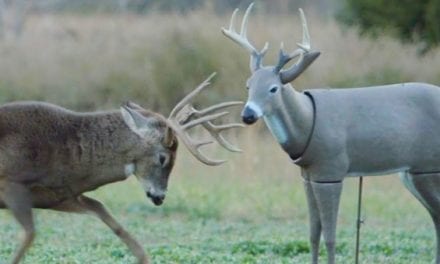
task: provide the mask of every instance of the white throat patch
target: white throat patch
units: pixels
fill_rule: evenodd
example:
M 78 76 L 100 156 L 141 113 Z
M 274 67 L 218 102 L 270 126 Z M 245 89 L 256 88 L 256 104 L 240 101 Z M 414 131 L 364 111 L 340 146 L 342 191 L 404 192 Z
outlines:
M 288 138 L 287 131 L 286 133 L 285 128 L 280 120 L 275 116 L 264 116 L 264 121 L 274 137 L 275 137 L 280 144 L 283 144 L 287 142 Z
M 135 167 L 134 163 L 128 163 L 130 164 L 126 164 L 124 167 L 124 172 L 126 177 L 128 177 L 132 175 L 133 175 L 133 174 L 135 171 Z

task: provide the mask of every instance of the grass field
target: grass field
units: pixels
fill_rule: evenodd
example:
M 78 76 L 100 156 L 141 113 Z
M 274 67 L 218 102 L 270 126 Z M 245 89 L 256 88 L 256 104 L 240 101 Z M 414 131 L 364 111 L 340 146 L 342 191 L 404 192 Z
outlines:
M 248 55 L 220 34 L 220 27 L 228 24 L 229 17 L 214 16 L 205 10 L 183 16 L 171 15 L 129 16 L 68 16 L 46 15 L 30 17 L 25 32 L 19 40 L 0 41 L 0 102 L 33 99 L 48 101 L 78 110 L 117 108 L 124 100 L 131 99 L 144 106 L 166 113 L 182 94 L 192 89 L 213 71 L 218 71 L 214 86 L 200 101 L 216 101 L 220 98 L 244 100 L 246 96 L 244 87 L 248 71 Z M 245 128 L 236 140 L 245 152 L 241 156 L 219 152 L 214 154 L 226 157 L 229 162 L 220 167 L 210 168 L 199 164 L 182 146 L 170 182 L 168 196 L 163 206 L 155 207 L 147 199 L 134 179 L 104 187 L 90 194 L 105 203 L 125 227 L 141 241 L 154 263 L 308 263 L 309 257 L 307 205 L 298 168 L 291 163 L 272 138 L 264 135 L 262 126 Z M 417 57 L 415 47 L 402 45 L 386 37 L 370 40 L 360 39 L 352 29 L 341 29 L 332 21 L 322 21 L 306 10 L 313 47 L 324 53 L 293 85 L 298 88 L 361 86 L 409 81 L 440 82 L 440 50 L 434 51 L 425 57 Z M 366 178 L 364 193 L 364 223 L 361 234 L 361 263 L 433 263 L 435 240 L 433 224 L 426 210 L 406 191 L 396 175 Z M 134 259 L 123 244 L 101 223 L 94 217 L 36 210 L 38 235 L 24 262 L 28 264 L 66 263 L 134 263 Z M 277 58 L 278 46 L 282 40 L 290 50 L 300 37 L 299 18 L 290 16 L 264 17 L 257 12 L 251 18 L 249 34 L 259 48 L 268 39 L 272 44 L 266 60 L 271 64 Z M 338 225 L 337 263 L 353 263 L 354 253 L 357 189 L 357 179 L 346 179 L 344 187 Z M 8 212 L 0 211 L 0 263 L 7 259 L 15 248 L 20 230 Z M 321 259 L 326 256 L 322 247 Z
M 124 226 L 142 242 L 154 263 L 308 263 L 309 257 L 307 207 L 301 179 L 296 166 L 292 165 L 271 138 L 256 136 L 253 129 L 246 128 L 239 140 L 245 154 L 231 155 L 221 152 L 214 154 L 227 157 L 229 162 L 219 167 L 209 168 L 200 164 L 181 147 L 175 170 L 173 171 L 167 199 L 162 207 L 155 207 L 145 196 L 135 179 L 107 186 L 89 194 L 105 203 Z M 432 263 L 434 256 L 434 230 L 428 214 L 400 183 L 396 175 L 366 178 L 364 193 L 364 223 L 361 233 L 361 263 Z M 36 211 L 38 237 L 23 263 L 134 263 L 135 259 L 121 242 L 105 226 L 92 216 L 67 214 L 41 210 Z M 347 179 L 344 188 L 339 218 L 337 256 L 338 263 L 354 263 L 355 226 L 358 179 Z M 19 228 L 8 212 L 0 211 L 0 259 L 7 259 L 16 245 Z M 325 251 L 322 245 L 321 258 L 325 258 Z

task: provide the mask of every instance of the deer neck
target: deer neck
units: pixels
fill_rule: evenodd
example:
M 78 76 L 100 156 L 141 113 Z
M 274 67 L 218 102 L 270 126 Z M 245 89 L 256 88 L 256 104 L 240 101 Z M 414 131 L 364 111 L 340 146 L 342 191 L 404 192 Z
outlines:
M 284 150 L 294 159 L 300 157 L 306 149 L 313 128 L 314 110 L 313 103 L 309 97 L 303 93 L 296 92 L 290 84 L 286 84 L 281 91 L 282 93 L 277 105 L 270 112 L 264 116 L 264 121 L 274 137 L 275 137 Z
M 91 171 L 94 179 L 88 179 L 99 183 L 119 181 L 126 179 L 128 175 L 129 166 L 135 158 L 132 149 L 135 149 L 136 135 L 127 129 L 119 129 L 125 125 L 117 112 L 99 116 L 99 118 L 92 115 L 83 117 L 81 130 L 79 133 L 80 137 L 79 146 L 81 149 L 81 155 L 77 157 L 81 162 L 86 170 Z

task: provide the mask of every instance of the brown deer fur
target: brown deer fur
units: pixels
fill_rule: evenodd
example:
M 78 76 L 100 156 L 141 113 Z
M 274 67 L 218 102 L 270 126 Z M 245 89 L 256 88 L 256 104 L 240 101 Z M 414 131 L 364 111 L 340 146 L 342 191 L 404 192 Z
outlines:
M 147 258 L 141 247 L 113 218 L 99 202 L 81 194 L 93 190 L 108 183 L 125 180 L 132 171 L 141 182 L 148 182 L 156 190 L 161 190 L 163 195 L 156 204 L 160 204 L 164 198 L 169 174 L 174 164 L 177 147 L 177 139 L 163 116 L 143 109 L 133 104 L 125 105 L 141 114 L 145 119 L 143 134 L 134 133 L 120 111 L 81 113 L 74 112 L 55 105 L 39 102 L 15 102 L 0 106 L 0 208 L 8 208 L 25 230 L 25 236 L 11 263 L 18 263 L 34 238 L 34 227 L 32 213 L 32 208 L 44 208 L 70 212 L 93 213 L 109 226 L 127 245 L 141 263 L 148 263 Z M 129 163 L 134 170 L 127 173 L 125 168 Z

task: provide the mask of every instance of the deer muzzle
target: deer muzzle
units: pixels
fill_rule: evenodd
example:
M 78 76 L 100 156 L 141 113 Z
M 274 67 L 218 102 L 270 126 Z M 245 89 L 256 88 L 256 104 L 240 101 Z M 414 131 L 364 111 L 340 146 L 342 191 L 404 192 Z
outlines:
M 252 105 L 250 105 L 246 104 L 241 114 L 242 120 L 244 123 L 249 125 L 253 124 L 258 120 L 259 116 L 258 111 L 257 111 L 254 109 L 253 109 Z
M 153 194 L 152 192 L 148 191 L 147 190 L 146 195 L 149 199 L 150 197 L 150 199 L 154 204 L 154 205 L 158 206 L 162 204 L 165 198 L 165 194 Z

